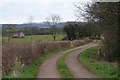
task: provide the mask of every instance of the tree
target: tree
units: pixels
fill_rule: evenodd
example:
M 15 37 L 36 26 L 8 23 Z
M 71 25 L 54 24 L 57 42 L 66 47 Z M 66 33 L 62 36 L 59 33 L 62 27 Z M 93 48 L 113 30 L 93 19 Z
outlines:
M 29 32 L 31 36 L 31 43 L 32 41 L 32 34 L 33 36 L 32 31 L 32 23 L 34 18 L 32 17 L 34 16 L 30 16 L 29 19 L 29 23 L 28 21 L 29 25 Z
M 91 23 L 85 22 L 74 22 L 72 23 L 67 23 L 64 28 L 65 33 L 66 31 L 67 37 L 70 41 L 71 40 L 78 39 L 82 37 L 88 37 L 94 39 L 98 38 L 99 39 L 100 34 L 99 30 L 97 26 Z
M 54 14 L 51 15 L 51 16 L 46 19 L 48 24 L 49 25 L 51 34 L 55 42 L 56 39 L 57 31 L 57 25 L 61 22 L 61 18 L 60 15 Z
M 75 5 L 77 10 L 77 15 L 82 16 L 88 21 L 90 21 L 99 26 L 100 26 L 100 29 L 102 33 L 103 38 L 102 39 L 102 45 L 100 49 L 100 56 L 101 54 L 103 58 L 104 57 L 107 60 L 111 62 L 111 61 L 115 61 L 118 60 L 118 44 L 117 46 L 118 40 L 118 7 L 119 9 L 118 4 L 120 3 L 114 2 L 96 2 L 89 4 L 85 4 L 85 7 L 83 8 L 79 5 Z
M 80 28 L 78 24 L 66 24 L 64 28 L 65 33 L 67 34 L 67 38 L 70 40 L 78 39 L 79 37 L 79 30 Z

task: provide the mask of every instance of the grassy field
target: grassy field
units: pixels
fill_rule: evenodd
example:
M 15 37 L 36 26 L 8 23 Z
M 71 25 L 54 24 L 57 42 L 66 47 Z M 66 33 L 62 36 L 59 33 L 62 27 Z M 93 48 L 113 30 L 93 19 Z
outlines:
M 103 61 L 99 61 L 95 59 L 91 58 L 97 54 L 97 48 L 96 47 L 92 47 L 92 48 L 87 49 L 81 53 L 80 57 L 79 58 L 79 59 L 85 66 L 87 68 L 92 72 L 97 75 L 103 78 L 118 78 L 118 67 L 114 65 L 113 65 L 110 63 Z
M 32 41 L 53 41 L 53 37 L 50 35 L 32 35 Z M 11 38 L 9 43 L 18 43 L 31 42 L 31 36 L 27 36 L 24 38 Z M 56 40 L 60 40 L 66 36 L 67 35 L 60 34 L 62 35 L 58 34 L 60 35 L 57 35 Z M 3 36 L 2 42 L 4 43 L 8 43 L 8 37 Z

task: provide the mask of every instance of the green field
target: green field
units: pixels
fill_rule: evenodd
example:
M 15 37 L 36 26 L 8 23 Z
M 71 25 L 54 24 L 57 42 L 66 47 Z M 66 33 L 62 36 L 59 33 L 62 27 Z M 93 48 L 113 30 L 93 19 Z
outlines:
M 40 41 L 53 41 L 53 39 L 52 35 L 32 35 L 32 40 L 33 42 Z M 24 38 L 10 38 L 9 44 L 10 43 L 18 43 L 31 42 L 31 36 L 27 36 Z M 56 36 L 56 39 L 57 41 L 60 40 L 66 36 L 67 35 L 60 34 Z M 8 37 L 4 36 L 3 36 L 2 40 L 3 44 L 6 43 L 8 43 Z

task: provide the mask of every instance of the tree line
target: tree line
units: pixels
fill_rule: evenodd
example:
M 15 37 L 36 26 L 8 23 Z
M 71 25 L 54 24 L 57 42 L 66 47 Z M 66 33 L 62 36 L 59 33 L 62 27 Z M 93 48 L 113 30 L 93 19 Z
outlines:
M 100 28 L 102 39 L 102 43 L 99 49 L 99 55 L 100 57 L 105 59 L 106 60 L 111 62 L 116 61 L 118 61 L 119 56 L 118 53 L 119 50 L 117 49 L 119 48 L 118 45 L 118 38 L 119 32 L 118 34 L 119 29 L 117 28 L 120 26 L 118 26 L 119 6 L 119 2 L 91 2 L 93 3 L 84 4 L 85 8 L 83 9 L 81 6 L 81 4 L 77 4 L 75 5 L 78 17 L 79 19 L 79 15 L 82 15 L 86 20 L 91 22 L 99 26 L 100 26 Z
M 80 39 L 82 37 L 88 37 L 92 39 L 100 39 L 100 33 L 99 26 L 96 25 L 89 22 L 75 22 L 73 23 L 67 23 L 65 27 L 64 28 L 65 33 L 67 34 L 67 38 L 70 40 Z

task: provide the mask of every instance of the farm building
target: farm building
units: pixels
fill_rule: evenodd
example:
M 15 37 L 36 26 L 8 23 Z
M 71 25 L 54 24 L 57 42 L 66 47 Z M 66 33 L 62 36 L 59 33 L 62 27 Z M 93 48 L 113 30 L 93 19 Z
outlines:
M 13 38 L 24 38 L 25 36 L 26 35 L 22 32 L 18 32 L 14 34 L 13 33 Z

